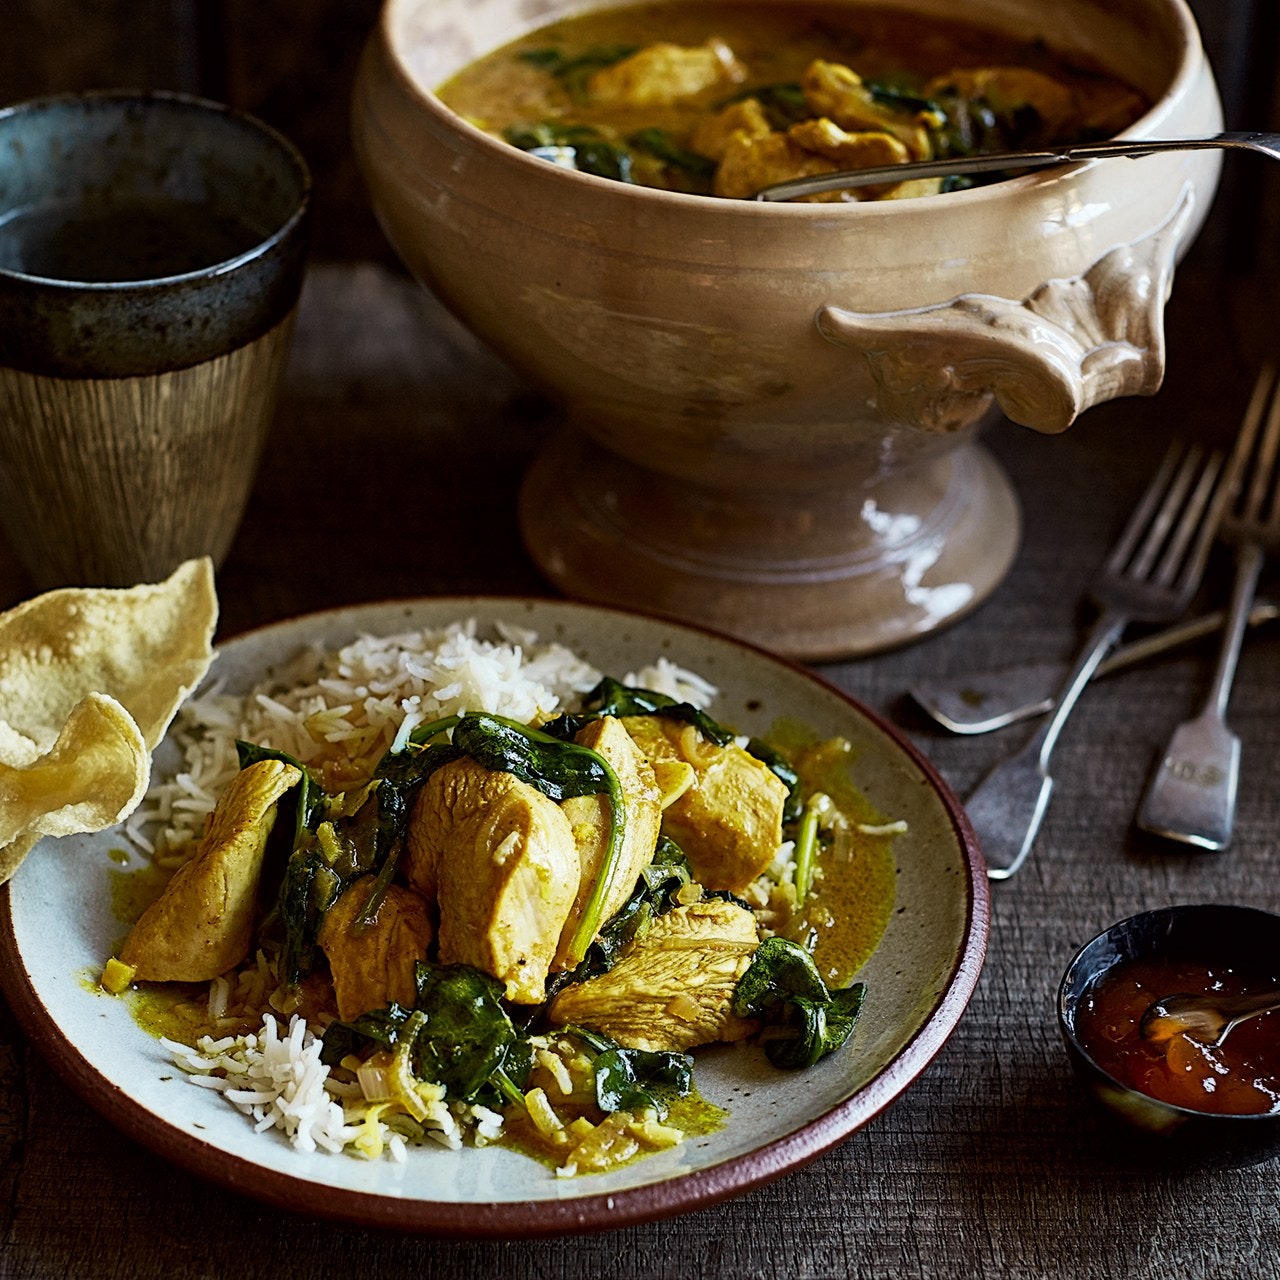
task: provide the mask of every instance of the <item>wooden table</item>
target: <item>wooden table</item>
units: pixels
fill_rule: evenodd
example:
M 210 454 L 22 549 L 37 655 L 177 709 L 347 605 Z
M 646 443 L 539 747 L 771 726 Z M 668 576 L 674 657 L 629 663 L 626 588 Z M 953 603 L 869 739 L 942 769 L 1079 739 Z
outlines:
M 280 1213 L 158 1160 L 81 1103 L 47 1068 L 0 1005 L 0 1275 L 16 1280 L 124 1277 L 430 1276 L 435 1277 L 913 1276 L 1232 1277 L 1274 1275 L 1280 1263 L 1280 1163 L 1230 1164 L 1145 1154 L 1095 1112 L 1075 1085 L 1058 1041 L 1053 994 L 1074 948 L 1113 920 L 1162 903 L 1214 900 L 1280 909 L 1275 867 L 1280 814 L 1280 623 L 1250 636 L 1231 717 L 1245 744 L 1237 836 L 1228 854 L 1194 853 L 1135 834 L 1130 818 L 1152 759 L 1172 726 L 1203 696 L 1212 652 L 1204 646 L 1100 683 L 1086 695 L 1055 756 L 1058 791 L 1031 861 L 1015 880 L 995 886 L 989 957 L 976 995 L 956 1034 L 920 1080 L 887 1112 L 828 1155 L 752 1194 L 681 1218 L 582 1238 L 446 1244 Z M 545 591 L 519 544 L 513 509 L 519 474 L 555 413 L 456 329 L 413 285 L 379 266 L 312 271 L 286 394 L 241 535 L 220 575 L 221 635 L 314 608 L 404 594 Z M 1180 280 L 1170 312 L 1172 376 L 1159 397 L 1100 406 L 1058 439 L 1000 425 L 987 436 L 1026 504 L 1026 542 L 1007 580 L 982 610 L 950 630 L 896 653 L 824 667 L 822 674 L 903 725 L 963 794 L 991 761 L 1018 741 L 1017 729 L 983 739 L 951 739 L 912 710 L 903 692 L 919 676 L 1068 655 L 1090 614 L 1081 592 L 1172 430 L 1193 434 L 1230 429 L 1243 403 L 1263 330 L 1249 321 L 1257 312 L 1193 267 Z M 0 547 L 0 608 L 30 590 L 15 562 Z M 1215 561 L 1208 597 L 1222 603 L 1228 566 Z

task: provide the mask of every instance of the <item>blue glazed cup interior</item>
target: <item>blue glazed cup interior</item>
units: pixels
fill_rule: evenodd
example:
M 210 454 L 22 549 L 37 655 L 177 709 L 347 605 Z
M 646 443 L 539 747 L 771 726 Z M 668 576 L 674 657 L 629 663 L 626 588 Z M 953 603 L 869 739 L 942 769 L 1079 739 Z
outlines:
M 305 250 L 311 180 L 304 160 L 288 140 L 262 122 L 218 104 L 178 94 L 111 91 L 39 99 L 0 110 L 0 365 L 38 374 L 66 377 L 141 376 L 189 366 L 244 345 L 280 322 L 296 302 Z M 78 219 L 92 259 L 92 271 L 66 270 L 53 250 Z M 142 207 L 155 209 L 158 233 L 153 272 L 134 225 L 118 218 Z M 181 231 L 191 241 L 182 257 L 162 250 L 165 235 Z
M 305 166 L 290 144 L 262 123 L 214 103 L 175 94 L 98 94 L 57 96 L 0 110 L 0 226 L 31 212 L 47 212 L 52 221 L 64 211 L 107 210 L 123 202 L 159 198 L 199 206 L 217 215 L 244 223 L 260 243 L 277 235 L 300 214 L 309 187 Z M 0 269 L 24 273 L 18 241 L 0 238 Z M 191 269 L 197 270 L 218 265 L 208 261 Z M 245 250 L 259 251 L 257 242 Z

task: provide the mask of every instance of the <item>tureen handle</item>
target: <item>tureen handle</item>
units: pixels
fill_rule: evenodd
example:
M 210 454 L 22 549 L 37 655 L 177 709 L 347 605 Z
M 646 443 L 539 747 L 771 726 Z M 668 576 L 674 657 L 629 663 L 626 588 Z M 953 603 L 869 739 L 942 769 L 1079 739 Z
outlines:
M 966 294 L 935 306 L 884 313 L 860 313 L 829 305 L 817 312 L 816 325 L 828 341 L 860 351 L 871 368 L 883 414 L 939 431 L 973 420 L 973 400 L 994 395 L 1009 419 L 1043 432 L 1063 431 L 1088 407 L 1119 396 L 1156 393 L 1166 370 L 1163 312 L 1196 199 L 1188 185 L 1170 219 L 1143 240 L 1111 249 L 1080 277 L 1048 281 L 1022 302 L 985 294 Z

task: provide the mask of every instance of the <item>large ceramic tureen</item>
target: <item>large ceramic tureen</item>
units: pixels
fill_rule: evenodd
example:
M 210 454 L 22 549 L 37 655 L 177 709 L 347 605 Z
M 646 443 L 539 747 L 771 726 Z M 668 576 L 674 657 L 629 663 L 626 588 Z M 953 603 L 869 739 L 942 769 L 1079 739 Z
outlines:
M 522 490 L 521 523 L 528 548 L 549 579 L 572 595 L 693 619 L 808 659 L 869 652 L 902 642 L 964 614 L 999 582 L 1017 547 L 1020 514 L 1009 484 L 974 436 L 995 409 L 1038 431 L 1059 432 L 1090 406 L 1114 397 L 1155 392 L 1164 372 L 1162 313 L 1176 264 L 1207 213 L 1221 161 L 1213 151 L 1094 162 L 942 195 L 866 203 L 767 204 L 651 190 L 557 167 L 494 138 L 447 108 L 433 91 L 470 61 L 528 30 L 584 9 L 577 0 L 390 0 L 363 60 L 353 108 L 356 145 L 382 223 L 403 260 L 483 339 L 566 407 L 565 430 L 535 461 Z M 1031 37 L 1120 74 L 1155 104 L 1125 132 L 1138 137 L 1198 136 L 1222 127 L 1216 88 L 1185 0 L 974 0 L 959 16 Z M 954 0 L 893 0 L 919 18 L 957 17 Z

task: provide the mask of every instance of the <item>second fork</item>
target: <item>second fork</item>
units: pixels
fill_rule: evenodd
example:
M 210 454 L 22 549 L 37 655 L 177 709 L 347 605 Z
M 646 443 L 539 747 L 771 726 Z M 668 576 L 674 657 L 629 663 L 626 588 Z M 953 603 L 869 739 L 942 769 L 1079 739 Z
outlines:
M 1198 585 L 1218 522 L 1230 492 L 1220 482 L 1222 458 L 1217 452 L 1202 461 L 1202 449 L 1173 444 L 1111 553 L 1091 585 L 1091 593 L 1102 611 L 1071 672 L 1060 687 L 1054 711 L 1019 750 L 992 769 L 966 801 L 966 810 L 987 862 L 991 880 L 1010 878 L 1025 861 L 1041 824 L 1054 784 L 1047 767 L 1055 742 L 1071 710 L 1095 669 L 1130 621 L 1169 621 L 1183 613 Z
M 1176 728 L 1156 767 L 1138 811 L 1137 826 L 1151 833 L 1210 850 L 1220 850 L 1229 844 L 1233 828 L 1240 759 L 1240 741 L 1225 722 L 1231 687 L 1266 550 L 1280 549 L 1280 471 L 1275 470 L 1280 443 L 1280 380 L 1274 367 L 1267 364 L 1257 380 L 1228 469 L 1228 480 L 1240 495 L 1223 520 L 1219 535 L 1235 547 L 1235 579 L 1217 664 L 1202 711 Z M 1246 464 L 1249 472 L 1247 483 L 1243 479 Z M 1259 435 L 1264 417 L 1267 425 Z

